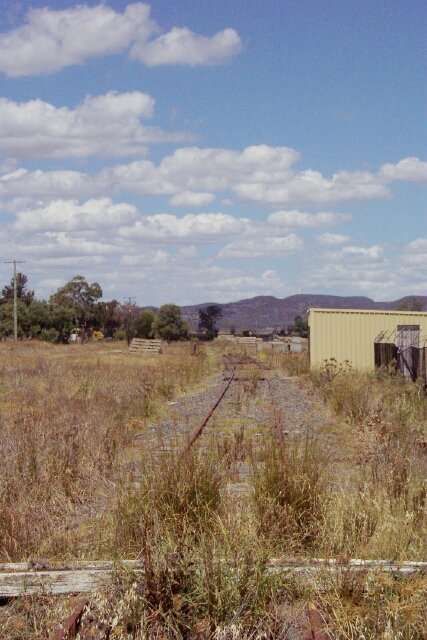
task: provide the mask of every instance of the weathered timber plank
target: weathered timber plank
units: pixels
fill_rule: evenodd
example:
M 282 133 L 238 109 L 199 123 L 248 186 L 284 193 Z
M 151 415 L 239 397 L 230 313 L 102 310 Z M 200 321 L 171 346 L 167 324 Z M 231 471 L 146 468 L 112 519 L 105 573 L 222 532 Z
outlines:
M 88 593 L 96 590 L 102 587 L 106 582 L 111 574 L 111 570 L 84 570 L 52 571 L 0 573 L 0 596 L 6 598 L 37 594 L 48 594 L 57 595 L 71 593 Z M 135 573 L 141 573 L 141 569 L 135 569 Z
M 17 563 L 0 563 L 0 575 L 4 572 L 8 573 L 54 571 L 103 570 L 111 570 L 118 567 L 122 567 L 132 569 L 141 567 L 141 562 L 138 560 L 119 560 L 116 562 L 109 560 L 83 560 L 81 561 L 75 561 L 68 563 L 52 563 L 45 561 L 37 561 Z
M 77 593 L 87 593 L 95 590 L 102 586 L 108 579 L 114 567 L 120 566 L 130 569 L 141 575 L 143 571 L 139 561 L 124 561 L 117 565 L 107 561 L 80 563 L 80 567 L 54 568 L 36 570 L 30 565 L 23 563 L 0 565 L 0 597 L 14 597 L 42 593 L 56 594 Z M 267 572 L 284 572 L 304 576 L 319 574 L 335 574 L 346 571 L 356 573 L 370 571 L 387 572 L 397 575 L 408 575 L 418 572 L 427 572 L 427 562 L 409 561 L 399 563 L 382 560 L 362 560 L 354 559 L 345 564 L 340 564 L 334 560 L 315 559 L 307 562 L 272 559 L 267 566 Z

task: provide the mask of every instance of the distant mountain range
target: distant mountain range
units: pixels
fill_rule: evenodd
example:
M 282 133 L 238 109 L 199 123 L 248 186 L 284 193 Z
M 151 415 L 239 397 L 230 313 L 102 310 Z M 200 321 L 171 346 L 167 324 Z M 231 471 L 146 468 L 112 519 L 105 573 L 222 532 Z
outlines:
M 220 307 L 222 311 L 222 317 L 216 325 L 221 329 L 229 329 L 233 326 L 237 332 L 242 329 L 259 330 L 278 327 L 285 327 L 292 323 L 296 314 L 304 317 L 309 307 L 327 308 L 393 310 L 399 303 L 410 298 L 416 298 L 423 301 L 425 310 L 427 306 L 427 296 L 412 296 L 389 302 L 376 302 L 368 297 L 358 296 L 347 297 L 330 295 L 306 294 L 299 294 L 281 299 L 271 296 L 259 296 L 230 303 L 221 304 L 213 302 L 181 307 L 181 312 L 184 319 L 195 329 L 198 324 L 198 313 L 200 309 L 212 304 Z

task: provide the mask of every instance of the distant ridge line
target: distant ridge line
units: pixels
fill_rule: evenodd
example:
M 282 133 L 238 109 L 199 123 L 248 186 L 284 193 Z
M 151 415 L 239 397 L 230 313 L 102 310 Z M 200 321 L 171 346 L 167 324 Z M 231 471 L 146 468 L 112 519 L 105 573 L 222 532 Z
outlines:
M 328 308 L 382 310 L 393 310 L 399 302 L 415 297 L 423 302 L 425 311 L 427 307 L 427 296 L 408 296 L 392 301 L 377 302 L 366 296 L 343 296 L 323 294 L 295 294 L 282 299 L 272 296 L 257 296 L 228 303 L 205 302 L 200 304 L 181 306 L 182 317 L 194 328 L 198 326 L 198 310 L 209 305 L 219 306 L 222 311 L 222 318 L 217 322 L 218 329 L 229 329 L 234 327 L 236 331 L 243 329 L 262 330 L 285 327 L 293 322 L 295 316 L 300 315 L 304 317 L 309 307 Z

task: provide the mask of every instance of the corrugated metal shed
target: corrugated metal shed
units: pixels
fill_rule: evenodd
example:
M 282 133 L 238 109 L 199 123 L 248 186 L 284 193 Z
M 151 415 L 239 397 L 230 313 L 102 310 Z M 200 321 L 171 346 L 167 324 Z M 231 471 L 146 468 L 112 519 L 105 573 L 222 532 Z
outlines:
M 419 346 L 425 346 L 427 339 L 427 312 L 367 310 L 325 309 L 311 308 L 308 312 L 308 319 L 310 335 L 309 341 L 310 367 L 322 366 L 325 360 L 334 358 L 340 363 L 348 360 L 354 368 L 365 369 L 374 369 L 375 364 L 374 355 L 374 342 L 382 332 L 390 336 L 389 341 L 394 342 L 398 326 L 415 325 L 420 327 Z

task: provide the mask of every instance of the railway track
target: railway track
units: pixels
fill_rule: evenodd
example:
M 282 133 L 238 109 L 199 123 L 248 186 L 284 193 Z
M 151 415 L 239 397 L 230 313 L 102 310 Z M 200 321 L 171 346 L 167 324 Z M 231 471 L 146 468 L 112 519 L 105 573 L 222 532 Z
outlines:
M 284 445 L 283 417 L 277 405 L 273 386 L 271 382 L 271 370 L 258 360 L 247 356 L 223 356 L 224 366 L 223 387 L 207 413 L 191 433 L 187 443 L 180 456 L 185 456 L 194 446 L 208 456 L 211 451 L 217 452 L 217 458 L 222 466 L 222 472 L 228 492 L 240 495 L 246 494 L 249 489 L 248 481 L 252 471 L 252 465 L 259 457 L 267 440 L 275 439 L 278 447 Z
M 204 454 L 216 446 L 221 455 L 217 456 L 225 476 L 225 485 L 230 493 L 244 495 L 243 486 L 247 486 L 253 460 L 257 460 L 266 437 L 280 447 L 286 446 L 288 432 L 284 423 L 286 418 L 280 396 L 284 391 L 283 383 L 270 368 L 256 359 L 248 356 L 224 355 L 223 360 L 223 371 L 220 379 L 213 389 L 195 397 L 188 410 L 191 419 L 182 419 L 182 411 L 177 411 L 174 420 L 166 423 L 159 443 L 158 432 L 153 433 L 153 448 L 149 453 L 155 457 L 169 455 L 173 464 L 186 464 L 186 456 L 193 452 Z M 305 564 L 300 560 L 277 565 L 275 559 L 267 570 L 292 572 L 300 575 L 330 572 L 338 575 L 342 571 L 355 572 L 371 570 L 385 571 L 398 575 L 426 570 L 426 563 L 411 562 L 395 564 L 384 561 L 371 561 L 349 560 L 345 568 L 330 560 L 307 560 Z M 79 639 L 109 640 L 111 629 L 90 613 L 93 602 L 90 597 L 79 601 L 74 610 L 50 636 L 50 640 L 70 640 L 80 633 Z M 110 575 L 112 567 L 94 563 L 89 569 L 80 569 L 85 578 L 93 581 L 87 589 L 73 589 L 74 592 L 96 590 L 98 583 Z M 306 637 L 324 640 L 329 636 L 323 631 L 322 616 L 314 605 L 310 604 L 308 610 L 310 629 Z M 26 583 L 37 582 L 38 576 L 31 567 L 27 569 Z M 44 567 L 38 574 L 56 573 L 60 579 L 58 567 Z M 132 570 L 143 572 L 137 561 L 130 561 Z M 64 582 L 73 571 L 71 567 L 64 567 Z M 177 403 L 170 402 L 170 411 L 174 412 Z M 210 401 L 201 402 L 202 395 Z M 56 593 L 69 593 L 68 589 Z M 54 574 L 51 584 L 56 583 Z M 14 568 L 15 575 L 20 570 Z
M 259 449 L 265 438 L 274 438 L 281 447 L 285 441 L 282 410 L 278 407 L 271 369 L 257 359 L 243 354 L 238 356 L 225 354 L 222 358 L 222 377 L 211 389 L 168 403 L 168 416 L 162 421 L 153 424 L 145 431 L 138 434 L 136 439 L 144 456 L 144 463 L 139 470 L 144 473 L 148 465 L 153 467 L 170 460 L 170 464 L 180 463 L 191 452 L 206 452 L 219 450 L 224 461 L 224 467 L 228 463 L 230 474 L 236 476 L 248 476 L 248 465 L 244 464 L 249 454 Z M 133 469 L 137 481 L 139 460 L 136 460 Z
M 251 423 L 262 424 L 266 426 L 265 435 L 273 435 L 281 446 L 284 442 L 283 418 L 277 404 L 271 378 L 271 371 L 269 367 L 255 358 L 245 356 L 241 357 L 223 355 L 224 364 L 223 387 L 217 397 L 199 424 L 193 429 L 183 450 L 182 455 L 189 451 L 195 444 L 200 443 L 200 437 L 219 438 L 223 435 L 229 435 L 231 431 L 240 438 L 243 430 L 248 430 Z M 236 424 L 224 430 L 223 423 L 236 418 Z M 264 407 L 267 403 L 270 407 L 269 411 Z M 256 407 L 261 402 L 265 405 Z

